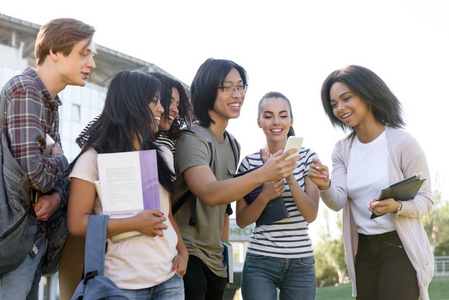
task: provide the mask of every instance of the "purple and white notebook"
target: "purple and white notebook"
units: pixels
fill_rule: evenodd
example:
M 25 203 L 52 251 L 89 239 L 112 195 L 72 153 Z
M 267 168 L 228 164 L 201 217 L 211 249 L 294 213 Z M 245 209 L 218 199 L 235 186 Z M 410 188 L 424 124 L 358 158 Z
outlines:
M 98 154 L 98 169 L 99 173 L 100 189 L 103 214 L 108 215 L 112 218 L 122 218 L 134 216 L 143 210 L 147 209 L 160 210 L 159 185 L 157 163 L 156 150 L 146 150 L 142 151 L 138 151 Z

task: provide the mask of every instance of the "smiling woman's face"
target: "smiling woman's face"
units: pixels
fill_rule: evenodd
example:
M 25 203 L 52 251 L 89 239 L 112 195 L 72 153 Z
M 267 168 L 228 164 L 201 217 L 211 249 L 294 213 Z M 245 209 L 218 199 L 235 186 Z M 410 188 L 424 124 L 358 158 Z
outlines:
M 175 88 L 173 87 L 172 89 L 171 102 L 169 107 L 169 111 L 164 113 L 161 118 L 161 120 L 159 126 L 159 130 L 166 131 L 168 131 L 177 117 L 179 113 L 179 109 L 180 101 L 179 91 Z
M 276 141 L 286 139 L 288 134 L 289 130 L 293 123 L 293 119 L 291 116 L 290 108 L 286 100 L 278 97 L 264 99 L 260 107 L 260 113 L 259 117 L 257 121 L 259 126 L 263 131 L 267 139 L 267 141 L 272 140 Z
M 355 94 L 349 89 L 347 85 L 341 82 L 335 82 L 331 87 L 329 92 L 330 96 L 330 104 L 333 110 L 333 114 L 348 127 L 355 128 L 364 121 L 365 121 L 368 114 L 373 114 L 369 107 L 368 103 Z
M 155 126 L 154 131 L 155 132 L 157 132 L 158 131 L 161 118 L 162 114 L 164 113 L 164 109 L 161 104 L 159 95 L 156 95 L 151 101 L 149 105 L 151 111 L 154 117 Z

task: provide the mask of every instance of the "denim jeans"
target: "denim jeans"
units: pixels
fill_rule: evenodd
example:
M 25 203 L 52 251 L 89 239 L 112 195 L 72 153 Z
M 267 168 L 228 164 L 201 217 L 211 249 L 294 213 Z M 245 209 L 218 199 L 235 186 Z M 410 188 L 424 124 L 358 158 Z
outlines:
M 357 300 L 391 300 L 395 299 L 408 300 L 417 300 L 419 297 L 419 291 L 416 272 L 409 259 L 404 249 L 400 239 L 396 231 L 375 235 L 367 235 L 359 234 L 359 243 L 356 258 L 356 264 L 355 268 L 356 274 Z
M 158 285 L 148 288 L 134 290 L 130 290 L 122 289 L 123 293 L 127 296 L 129 300 L 184 300 L 184 285 L 182 277 L 175 273 L 171 278 L 164 282 Z
M 316 294 L 316 279 L 314 265 L 314 257 L 294 258 L 290 259 L 284 258 L 278 258 L 247 253 L 243 269 L 241 282 L 242 294 L 244 300 L 277 300 L 277 289 L 280 289 L 279 299 L 284 300 L 299 299 L 303 300 L 314 299 Z
M 37 247 L 38 251 L 36 255 L 28 254 L 24 262 L 16 269 L 0 277 L 0 299 L 18 299 L 37 300 L 38 298 L 39 284 L 41 276 L 41 270 L 42 258 L 45 253 L 47 246 L 47 241 L 43 233 L 38 233 L 35 244 Z

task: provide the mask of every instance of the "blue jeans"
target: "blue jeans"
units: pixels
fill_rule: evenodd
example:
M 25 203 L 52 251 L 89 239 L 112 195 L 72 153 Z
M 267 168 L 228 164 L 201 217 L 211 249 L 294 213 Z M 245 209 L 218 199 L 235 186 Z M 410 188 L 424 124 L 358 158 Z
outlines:
M 38 250 L 37 254 L 35 255 L 28 254 L 24 262 L 16 269 L 0 277 L 0 299 L 18 299 L 37 300 L 38 298 L 39 284 L 41 276 L 41 268 L 42 258 L 45 253 L 47 246 L 47 241 L 44 234 L 40 233 L 41 236 L 37 237 L 35 244 Z
M 148 288 L 134 290 L 130 290 L 122 289 L 123 293 L 127 296 L 129 300 L 184 300 L 184 285 L 182 277 L 175 273 L 171 278 L 164 282 L 158 285 Z
M 359 243 L 356 258 L 356 265 L 355 267 L 356 277 L 357 299 L 364 300 L 391 300 L 395 299 L 408 300 L 417 300 L 419 297 L 419 291 L 416 271 L 410 261 L 404 249 L 401 241 L 396 231 L 375 235 L 367 235 L 359 234 Z
M 314 265 L 314 256 L 290 259 L 282 258 L 278 258 L 247 253 L 242 273 L 241 285 L 243 300 L 277 300 L 277 287 L 280 291 L 279 298 L 281 300 L 302 299 L 300 300 L 314 299 L 316 294 L 316 279 Z

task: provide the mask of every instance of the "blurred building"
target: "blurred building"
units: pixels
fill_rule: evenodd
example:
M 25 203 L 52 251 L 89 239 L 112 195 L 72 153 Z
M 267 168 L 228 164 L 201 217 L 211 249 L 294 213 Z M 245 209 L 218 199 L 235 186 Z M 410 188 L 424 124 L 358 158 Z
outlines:
M 101 112 L 105 96 L 105 89 L 101 84 L 112 75 L 120 71 L 127 70 L 156 71 L 174 77 L 156 65 L 127 55 L 100 45 L 96 44 L 96 52 L 95 58 L 96 67 L 93 71 L 85 87 L 69 86 L 59 94 L 63 104 L 60 108 L 60 124 L 62 143 L 66 155 L 71 162 L 79 152 L 79 147 L 74 143 L 75 139 L 87 123 Z M 0 85 L 3 86 L 11 77 L 22 72 L 26 66 L 36 67 L 35 62 L 34 49 L 35 39 L 41 25 L 35 24 L 5 15 L 0 14 Z M 184 84 L 185 88 L 189 95 L 189 86 Z
M 93 71 L 85 87 L 67 86 L 59 95 L 63 104 L 60 108 L 60 130 L 64 152 L 70 162 L 76 157 L 80 150 L 76 144 L 75 139 L 89 121 L 102 112 L 106 89 L 103 85 L 104 81 L 117 72 L 127 70 L 156 71 L 174 77 L 159 67 L 153 64 L 127 55 L 100 45 L 96 44 L 96 52 L 95 59 L 96 67 Z M 35 68 L 34 46 L 36 37 L 41 25 L 35 24 L 5 15 L 0 14 L 0 89 L 10 78 L 20 73 L 28 66 Z M 57 275 L 49 276 L 41 279 L 40 299 L 54 300 L 59 298 Z M 183 84 L 189 96 L 189 85 Z
M 85 87 L 67 86 L 59 95 L 63 104 L 60 108 L 60 130 L 64 151 L 70 162 L 76 157 L 80 150 L 76 144 L 75 139 L 85 126 L 90 121 L 102 111 L 106 89 L 102 83 L 112 75 L 120 71 L 127 70 L 155 71 L 174 77 L 156 65 L 119 52 L 101 45 L 96 44 L 96 52 L 95 59 L 96 67 L 93 71 Z M 35 68 L 34 42 L 41 25 L 32 23 L 5 15 L 0 14 L 0 89 L 12 77 L 20 73 L 28 66 Z M 235 219 L 231 219 L 231 225 L 230 240 L 233 245 L 234 253 L 234 283 L 226 290 L 225 299 L 238 299 L 239 295 L 233 295 L 240 286 L 240 277 L 248 240 L 255 226 L 250 226 L 245 229 L 240 229 L 235 223 Z M 49 276 L 41 279 L 40 299 L 54 300 L 59 298 L 57 275 Z M 189 96 L 190 96 L 190 89 L 188 85 L 183 84 Z

